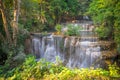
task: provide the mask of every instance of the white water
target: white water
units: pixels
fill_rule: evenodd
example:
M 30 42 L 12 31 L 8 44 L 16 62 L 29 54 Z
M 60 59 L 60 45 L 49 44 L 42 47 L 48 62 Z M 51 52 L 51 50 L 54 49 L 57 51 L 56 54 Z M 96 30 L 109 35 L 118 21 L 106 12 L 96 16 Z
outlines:
M 53 35 L 49 36 L 46 36 L 39 38 L 34 37 L 32 40 L 33 48 L 33 53 L 35 54 L 36 58 L 45 58 L 47 61 L 55 63 L 56 61 L 56 57 L 58 57 L 63 63 L 65 65 L 68 67 L 73 68 L 77 67 L 78 68 L 83 68 L 96 67 L 94 68 L 100 67 L 100 55 L 101 57 L 100 47 L 95 45 L 94 42 L 97 43 L 97 38 L 96 38 L 93 36 L 90 38 L 89 39 L 89 34 L 92 33 L 91 35 L 94 35 L 92 32 L 91 27 L 89 31 L 85 24 L 79 24 L 82 25 L 83 29 L 83 30 L 80 31 L 81 35 L 79 36 L 82 38 L 72 37 L 67 38 L 69 37 L 67 37 L 65 38 L 61 36 L 57 36 Z M 87 36 L 85 40 L 84 37 L 86 36 Z

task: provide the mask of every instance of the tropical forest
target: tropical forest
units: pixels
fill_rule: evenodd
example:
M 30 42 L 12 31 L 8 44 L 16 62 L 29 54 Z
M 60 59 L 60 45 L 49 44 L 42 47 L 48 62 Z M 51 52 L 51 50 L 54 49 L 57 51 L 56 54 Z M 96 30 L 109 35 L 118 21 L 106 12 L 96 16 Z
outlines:
M 0 0 L 0 80 L 120 80 L 120 0 Z

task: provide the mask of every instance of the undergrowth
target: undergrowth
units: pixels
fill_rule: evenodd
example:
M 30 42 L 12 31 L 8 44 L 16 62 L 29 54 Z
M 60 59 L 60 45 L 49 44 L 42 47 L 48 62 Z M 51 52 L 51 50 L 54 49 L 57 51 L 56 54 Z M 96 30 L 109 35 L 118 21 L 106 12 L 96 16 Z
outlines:
M 18 67 L 11 69 L 13 70 L 8 70 L 8 71 L 4 73 L 3 70 L 4 72 L 7 66 L 5 67 L 0 67 L 0 80 L 119 80 L 120 78 L 120 72 L 119 74 L 120 69 L 120 68 L 119 68 L 115 65 L 110 65 L 108 70 L 105 70 L 100 68 L 96 69 L 91 68 L 87 69 L 89 68 L 74 69 L 70 69 L 66 67 L 65 67 L 61 64 L 59 62 L 55 64 L 48 62 L 47 62 L 43 59 L 37 62 L 33 56 L 29 56 L 31 57 L 26 58 L 25 62 L 21 65 L 18 66 Z

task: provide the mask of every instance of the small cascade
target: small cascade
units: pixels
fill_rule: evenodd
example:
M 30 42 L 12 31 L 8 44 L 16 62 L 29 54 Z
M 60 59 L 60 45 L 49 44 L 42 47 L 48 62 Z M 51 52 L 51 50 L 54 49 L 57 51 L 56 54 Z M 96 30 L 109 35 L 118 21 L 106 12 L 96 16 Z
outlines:
M 45 47 L 46 49 L 44 51 L 44 56 L 43 56 L 46 60 L 51 62 L 55 62 L 56 58 L 55 57 L 57 53 L 57 50 L 55 49 L 54 40 L 51 35 L 49 38 L 48 36 L 48 42 Z
M 38 37 L 38 36 L 33 37 L 32 42 L 32 51 L 38 59 L 41 58 L 45 58 L 47 61 L 55 63 L 56 62 L 56 58 L 59 58 L 65 66 L 69 67 L 70 68 L 86 68 L 93 67 L 95 68 L 100 67 L 101 56 L 100 47 L 98 44 L 99 40 L 98 42 L 98 37 L 96 35 L 93 31 L 93 27 L 88 27 L 88 25 L 84 24 L 80 24 L 78 25 L 82 26 L 82 30 L 80 30 L 80 36 L 78 37 L 74 36 L 64 37 L 59 35 L 59 36 L 57 35 L 43 36 Z
M 33 52 L 37 59 L 38 58 L 41 56 L 37 53 L 41 53 L 41 49 L 39 48 L 41 48 L 41 44 L 39 38 L 36 38 L 36 37 L 32 39 L 32 54 Z

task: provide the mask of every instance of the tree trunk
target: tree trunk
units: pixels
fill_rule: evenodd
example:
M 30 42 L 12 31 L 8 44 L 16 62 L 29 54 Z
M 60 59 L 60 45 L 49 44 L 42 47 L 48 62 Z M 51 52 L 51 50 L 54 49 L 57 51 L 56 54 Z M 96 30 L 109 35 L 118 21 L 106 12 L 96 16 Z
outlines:
M 4 27 L 7 39 L 10 44 L 12 43 L 11 37 L 8 29 L 8 24 L 6 15 L 4 7 L 2 0 L 0 0 L 0 10 L 2 14 L 3 25 Z
M 12 28 L 13 26 L 13 40 L 15 47 L 17 43 L 17 39 L 18 29 L 18 21 L 20 8 L 20 0 L 14 0 L 14 18 L 12 24 L 13 22 Z

